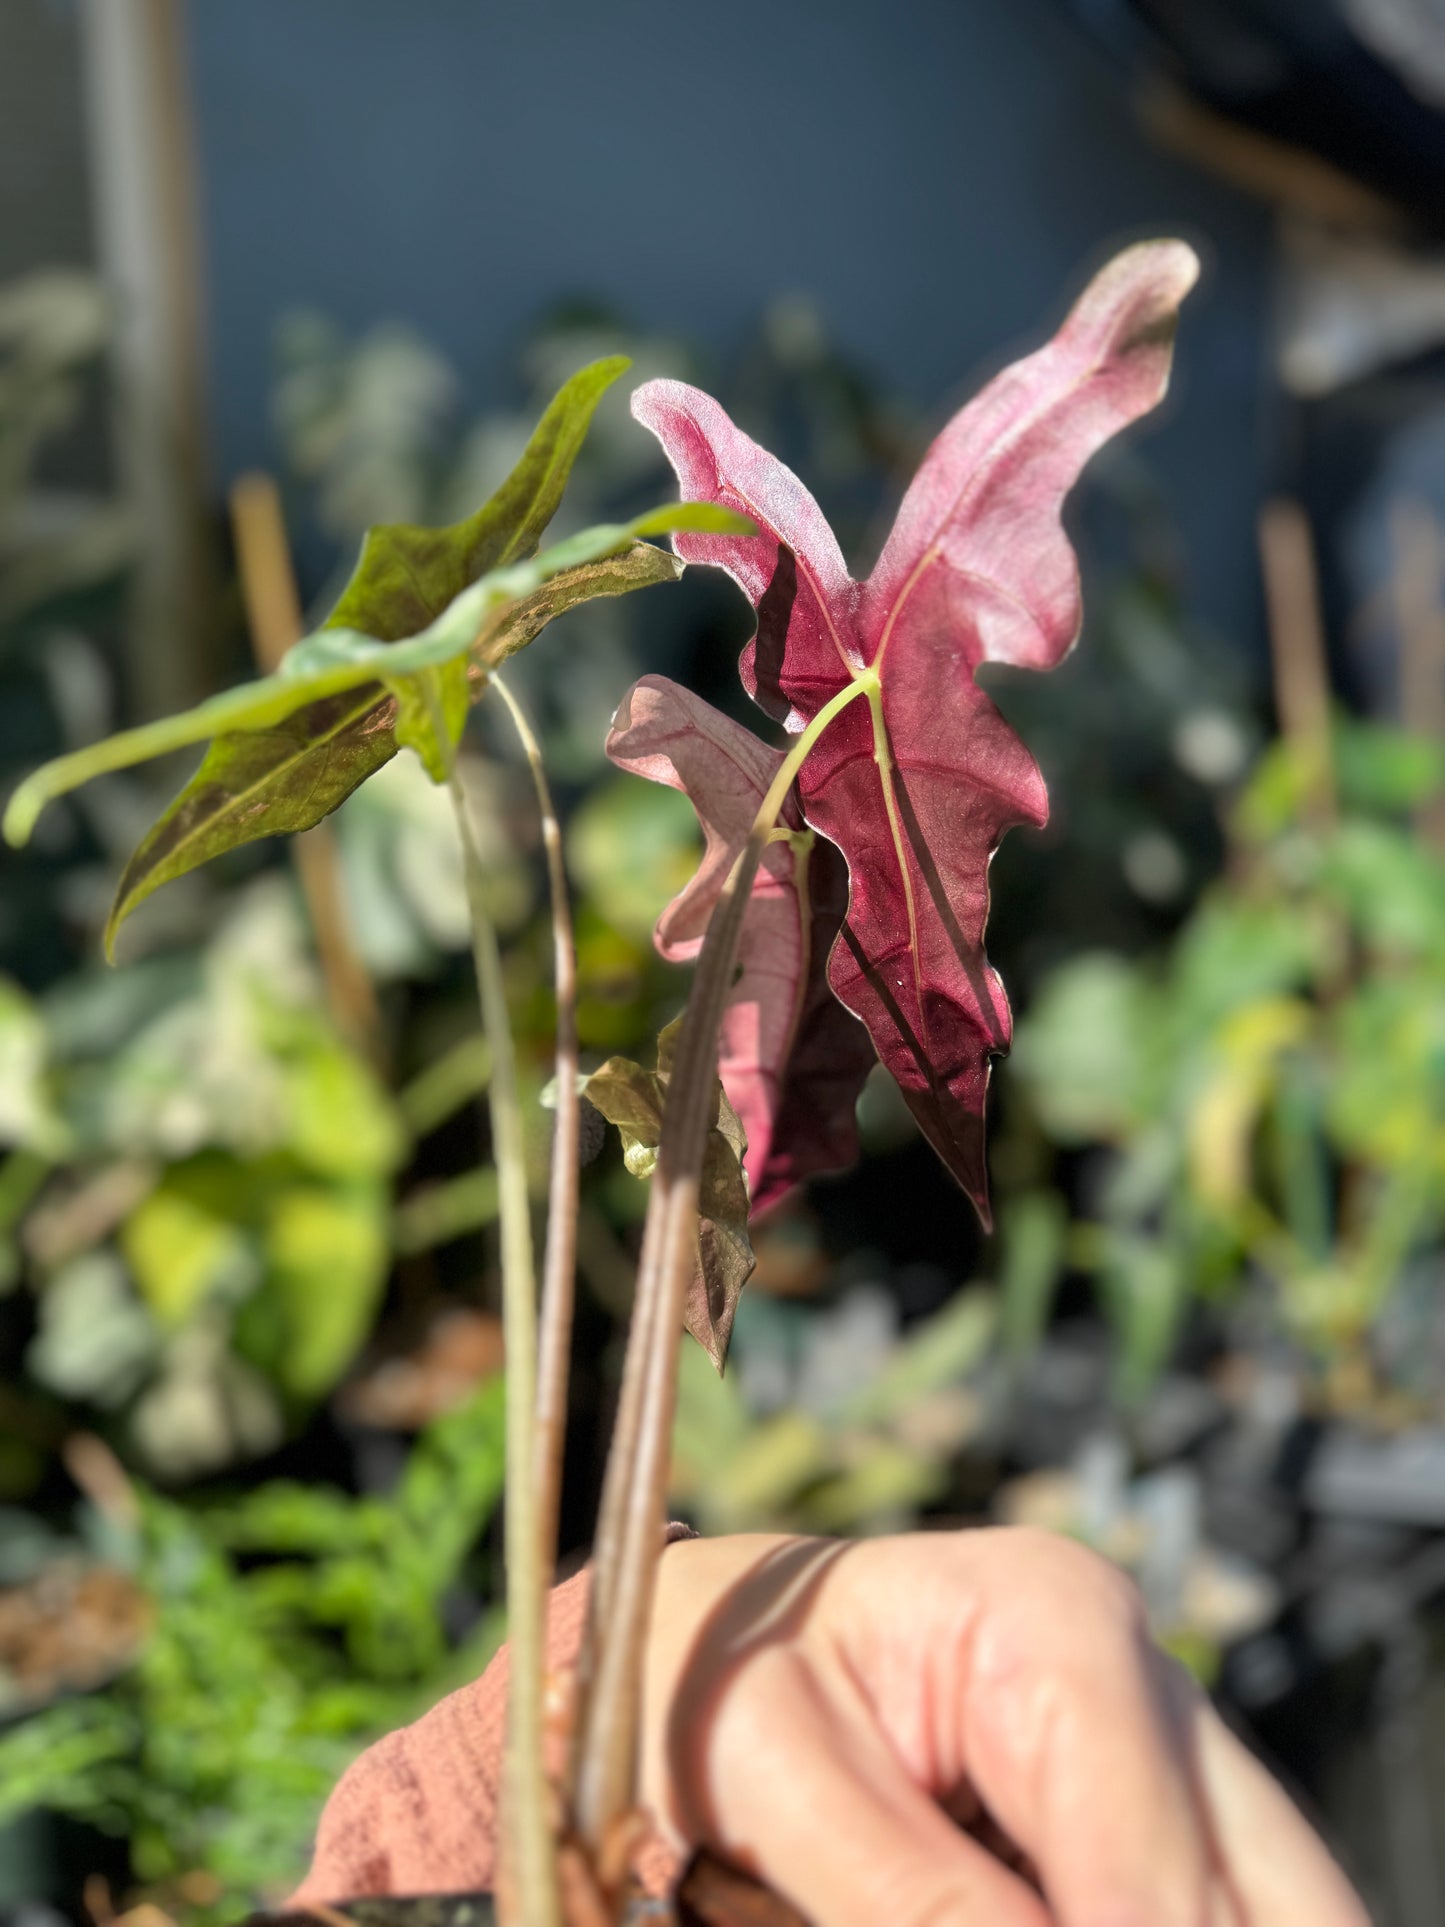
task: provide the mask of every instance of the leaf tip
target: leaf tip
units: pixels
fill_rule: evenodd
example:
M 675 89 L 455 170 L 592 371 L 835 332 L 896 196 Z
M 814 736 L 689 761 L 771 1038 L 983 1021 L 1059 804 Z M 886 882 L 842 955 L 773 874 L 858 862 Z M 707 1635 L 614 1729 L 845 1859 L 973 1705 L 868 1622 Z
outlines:
M 1123 328 L 1117 345 L 1124 349 L 1157 343 L 1167 347 L 1176 331 L 1180 306 L 1195 286 L 1202 271 L 1200 257 L 1189 243 L 1173 236 L 1140 241 L 1114 255 L 1086 289 L 1079 303 L 1081 310 L 1116 315 Z
M 690 532 L 757 536 L 762 533 L 756 521 L 746 514 L 717 504 L 698 503 L 679 505 L 689 512 L 687 521 L 674 523 L 674 527 Z
M 665 377 L 657 377 L 643 383 L 634 389 L 630 398 L 630 410 L 634 418 L 647 427 L 654 428 L 659 410 L 686 393 L 687 385 Z
M 109 909 L 102 934 L 103 951 L 106 963 L 116 965 L 116 943 L 120 929 L 147 891 L 143 888 L 138 891 L 127 887 L 130 882 L 134 858 L 121 878 Z
M 759 532 L 756 523 L 746 515 L 722 506 L 706 502 L 682 501 L 648 512 L 627 524 L 627 532 L 636 537 L 685 533 L 755 535 Z
M 28 842 L 42 806 L 34 797 L 28 780 L 18 787 L 7 804 L 0 825 L 5 840 L 12 848 L 20 849 Z
M 1189 242 L 1178 236 L 1162 235 L 1143 240 L 1124 250 L 1118 258 L 1122 262 L 1134 261 L 1143 266 L 1164 285 L 1175 291 L 1176 299 L 1182 299 L 1195 284 L 1201 271 L 1200 256 Z
M 706 1304 L 705 1285 L 701 1294 L 704 1302 L 692 1301 L 687 1308 L 684 1319 L 685 1329 L 706 1354 L 719 1378 L 725 1375 L 740 1285 L 720 1307 L 714 1308 Z

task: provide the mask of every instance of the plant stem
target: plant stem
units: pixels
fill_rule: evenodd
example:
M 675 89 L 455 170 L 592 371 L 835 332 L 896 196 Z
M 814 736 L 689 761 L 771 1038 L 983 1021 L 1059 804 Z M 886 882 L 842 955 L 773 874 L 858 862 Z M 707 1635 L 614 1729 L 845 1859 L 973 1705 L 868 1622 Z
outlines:
M 683 1310 L 696 1247 L 700 1174 L 717 1071 L 718 1033 L 732 984 L 735 956 L 758 865 L 799 770 L 824 730 L 850 702 L 877 689 L 877 677 L 867 670 L 858 675 L 810 720 L 776 773 L 710 920 L 674 1055 L 646 1224 L 618 1413 L 605 1479 L 588 1626 L 580 1667 L 573 1796 L 577 1827 L 595 1854 L 634 1799 L 636 1738 L 643 1663 L 656 1571 L 663 1544 L 664 1512 Z
M 464 856 L 474 958 L 483 1026 L 493 1061 L 489 1097 L 494 1161 L 498 1178 L 506 1376 L 505 1462 L 506 1602 L 511 1657 L 502 1815 L 509 1858 L 509 1879 L 498 1887 L 515 1888 L 518 1927 L 561 1927 L 543 1755 L 544 1578 L 540 1562 L 533 1461 L 536 1361 L 536 1306 L 532 1236 L 516 1063 L 497 934 L 484 900 L 484 877 L 460 776 L 454 766 L 450 784 Z
M 554 945 L 555 1043 L 555 1127 L 551 1164 L 547 1233 L 543 1272 L 536 1409 L 536 1498 L 539 1559 L 544 1578 L 555 1569 L 575 1285 L 579 1176 L 579 1120 L 576 956 L 560 827 L 536 736 L 521 705 L 495 673 L 490 684 L 507 707 L 529 763 L 537 797 L 548 872 Z

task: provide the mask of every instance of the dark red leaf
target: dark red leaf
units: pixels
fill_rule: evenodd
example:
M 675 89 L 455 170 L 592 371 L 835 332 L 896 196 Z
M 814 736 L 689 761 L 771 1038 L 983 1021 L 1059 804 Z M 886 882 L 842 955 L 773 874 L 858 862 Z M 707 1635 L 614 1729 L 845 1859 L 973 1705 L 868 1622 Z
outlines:
M 847 907 L 847 873 L 839 850 L 807 830 L 791 797 L 781 823 L 796 839 L 770 844 L 758 871 L 739 947 L 739 972 L 721 1028 L 719 1075 L 748 1135 L 746 1164 L 754 1216 L 770 1208 L 805 1177 L 845 1168 L 857 1159 L 856 1098 L 875 1056 L 866 1031 L 836 1000 L 826 978 L 827 960 Z M 625 695 L 606 743 L 607 753 L 618 766 L 687 793 L 703 827 L 706 847 L 697 874 L 658 919 L 655 938 L 660 955 L 677 963 L 695 959 L 719 895 L 783 758 L 738 724 L 664 677 L 646 676 Z
M 1045 822 L 1048 798 L 1035 762 L 973 680 L 985 660 L 1049 669 L 1070 649 L 1081 621 L 1077 563 L 1060 521 L 1063 499 L 1096 448 L 1158 401 L 1166 387 L 1177 308 L 1198 273 L 1194 254 L 1178 241 L 1131 247 L 1100 272 L 1048 346 L 1000 374 L 937 438 L 912 483 L 872 577 L 855 583 L 815 502 L 792 472 L 738 430 L 711 397 L 675 381 L 651 381 L 634 394 L 633 413 L 659 437 L 679 476 L 683 497 L 741 509 L 767 533 L 749 538 L 679 535 L 675 546 L 686 561 L 714 563 L 733 575 L 758 610 L 758 633 L 743 656 L 743 678 L 762 706 L 795 733 L 852 678 L 872 668 L 880 694 L 846 708 L 808 758 L 798 781 L 805 817 L 845 852 L 852 891 L 846 921 L 828 964 L 833 990 L 865 1023 L 927 1137 L 988 1220 L 983 1118 L 991 1059 L 1007 1048 L 1012 1027 L 1006 997 L 983 952 L 990 858 L 1008 826 Z

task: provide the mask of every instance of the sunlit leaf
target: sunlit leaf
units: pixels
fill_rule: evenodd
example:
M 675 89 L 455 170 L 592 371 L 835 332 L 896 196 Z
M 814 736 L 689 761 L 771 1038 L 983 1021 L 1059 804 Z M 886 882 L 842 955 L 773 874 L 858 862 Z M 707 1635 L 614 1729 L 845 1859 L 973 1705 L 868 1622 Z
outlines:
M 421 636 L 397 644 L 349 630 L 326 629 L 293 649 L 278 675 L 252 687 L 263 702 L 289 708 L 277 721 L 255 724 L 243 713 L 235 728 L 217 736 L 196 776 L 143 840 L 122 875 L 107 928 L 108 946 L 121 922 L 154 889 L 227 849 L 260 836 L 307 829 L 335 808 L 406 742 L 416 749 L 433 780 L 444 780 L 465 718 L 465 706 L 484 686 L 484 672 L 530 641 L 555 615 L 583 600 L 675 578 L 679 564 L 663 550 L 639 543 L 621 556 L 550 552 L 466 589 Z M 597 550 L 616 549 L 617 531 L 594 531 Z M 316 689 L 325 691 L 317 702 L 305 700 Z
M 383 525 L 367 532 L 356 569 L 325 627 L 357 630 L 394 642 L 414 634 L 427 625 L 471 583 L 486 573 L 532 554 L 556 512 L 602 393 L 631 365 L 626 356 L 612 356 L 587 365 L 571 377 L 552 400 L 512 472 L 484 505 L 463 521 L 438 530 L 401 524 Z
M 1050 1191 L 1032 1190 L 1016 1194 L 1005 1203 L 1000 1214 L 1002 1257 L 1000 1281 L 1000 1332 L 1005 1349 L 1017 1359 L 1028 1357 L 1041 1341 L 1064 1262 L 1067 1227 L 1067 1209 L 1062 1198 Z
M 758 632 L 743 654 L 743 679 L 764 709 L 795 733 L 853 681 L 867 678 L 870 694 L 841 713 L 803 763 L 798 785 L 805 819 L 843 849 L 850 870 L 850 910 L 828 964 L 832 989 L 864 1022 L 934 1148 L 987 1219 L 983 1118 L 991 1062 L 1010 1042 L 1010 1016 L 1002 987 L 983 954 L 990 858 L 1009 825 L 1044 822 L 1048 799 L 1034 760 L 974 681 L 986 661 L 1047 670 L 1071 647 L 1081 622 L 1077 561 L 1061 525 L 1062 502 L 1086 462 L 1104 442 L 1159 401 L 1167 381 L 1177 309 L 1198 273 L 1193 251 L 1174 241 L 1129 248 L 1098 274 L 1048 346 L 1002 373 L 946 427 L 926 455 L 870 578 L 854 582 L 822 512 L 795 475 L 741 432 L 712 398 L 675 380 L 646 383 L 633 398 L 634 414 L 660 438 L 688 498 L 733 506 L 758 524 L 753 539 L 679 538 L 679 554 L 730 572 L 758 611 Z
M 266 1228 L 267 1290 L 279 1313 L 280 1343 L 273 1367 L 280 1383 L 296 1397 L 314 1398 L 329 1390 L 350 1363 L 370 1330 L 389 1266 L 387 1216 L 370 1193 L 299 1187 L 283 1193 Z
M 394 677 L 443 666 L 476 647 L 482 665 L 493 667 L 538 631 L 528 621 L 527 598 L 548 584 L 545 621 L 583 597 L 609 592 L 604 571 L 571 578 L 582 564 L 602 564 L 634 541 L 627 526 L 605 525 L 483 579 L 466 590 L 420 633 L 399 644 L 351 630 L 322 630 L 298 643 L 275 675 L 224 692 L 185 712 L 123 732 L 42 766 L 18 787 L 5 812 L 5 835 L 14 845 L 25 843 L 44 804 L 97 775 L 136 764 L 229 732 L 259 732 L 291 723 L 289 760 L 264 759 L 257 768 L 240 772 L 252 785 L 244 794 L 226 763 L 208 774 L 241 814 L 240 831 L 250 823 L 244 811 L 271 807 L 260 786 L 265 779 L 285 781 L 294 827 L 303 827 L 311 805 L 293 793 L 314 743 L 327 755 L 344 755 L 350 746 L 344 733 L 351 723 L 370 716 L 369 732 L 386 734 L 386 757 L 371 743 L 360 750 L 368 771 L 396 750 L 390 699 L 376 715 L 382 673 Z M 676 575 L 677 563 L 663 551 L 653 551 L 623 587 Z M 332 698 L 347 698 L 330 709 L 323 707 Z M 250 840 L 237 833 L 230 842 Z
M 1332 754 L 1341 805 L 1346 811 L 1381 812 L 1413 810 L 1445 790 L 1445 744 L 1378 723 L 1341 716 L 1336 718 L 1332 742 Z
M 1445 862 L 1428 842 L 1390 824 L 1357 820 L 1344 822 L 1327 841 L 1322 853 L 1320 882 L 1325 892 L 1345 909 L 1363 941 L 1373 951 L 1396 957 L 1431 956 L 1445 963 Z
M 1119 1394 L 1127 1401 L 1138 1400 L 1158 1376 L 1176 1336 L 1188 1289 L 1179 1251 L 1160 1239 L 1123 1232 L 1110 1232 L 1106 1258 L 1098 1277 L 1102 1297 L 1121 1344 L 1117 1371 Z
M 451 774 L 456 748 L 461 739 L 471 701 L 467 660 L 462 658 L 411 677 L 383 677 L 383 685 L 395 700 L 394 734 L 398 746 L 412 748 L 435 784 L 444 784 Z
M 1271 1092 L 1281 1056 L 1307 1038 L 1311 1020 L 1310 1006 L 1297 999 L 1269 998 L 1243 1005 L 1223 1023 L 1210 1041 L 1203 1078 L 1193 1095 L 1187 1126 L 1190 1179 L 1198 1196 L 1211 1208 L 1226 1212 L 1240 1206 L 1249 1195 L 1253 1172 L 1253 1140 L 1260 1113 Z
M 237 1296 L 239 1286 L 249 1287 L 258 1271 L 254 1250 L 241 1227 L 231 1219 L 206 1208 L 204 1201 L 188 1194 L 186 1186 L 162 1184 L 141 1202 L 122 1227 L 120 1245 L 138 1292 L 163 1328 L 174 1329 L 185 1323 L 209 1297 L 224 1291 Z
M 277 1062 L 284 1087 L 277 1114 L 284 1121 L 285 1147 L 310 1173 L 341 1181 L 386 1177 L 402 1162 L 406 1150 L 405 1133 L 387 1091 L 370 1066 L 309 1013 L 275 1011 L 264 1014 L 264 1037 Z
M 1010 1078 L 1027 1086 L 1041 1122 L 1055 1141 L 1070 1144 L 1127 1137 L 1160 1103 L 1155 1061 L 1160 1023 L 1157 994 L 1139 969 L 1123 958 L 1106 953 L 1083 953 L 1052 974 L 1040 991 L 1019 1033 L 1010 1067 Z
M 567 859 L 572 878 L 585 899 L 583 911 L 593 910 L 612 931 L 628 939 L 650 943 L 657 918 L 665 903 L 683 888 L 696 867 L 700 846 L 696 816 L 684 796 L 629 781 L 626 776 L 610 775 L 596 783 L 578 805 L 567 825 Z
M 191 784 L 145 839 L 122 877 L 106 934 L 110 944 L 122 919 L 156 888 L 213 855 L 262 835 L 310 827 L 396 751 L 394 698 L 377 699 L 380 676 L 398 680 L 471 658 L 478 679 L 535 636 L 552 617 L 581 600 L 675 577 L 680 566 L 672 555 L 636 541 L 632 523 L 589 529 L 525 562 L 510 565 L 474 582 L 422 632 L 396 644 L 351 630 L 321 630 L 292 649 L 277 674 L 210 699 L 191 711 L 116 736 L 45 765 L 18 787 L 5 813 L 5 834 L 12 843 L 24 843 L 44 803 L 94 777 L 212 737 L 217 739 Z M 683 527 L 697 527 L 696 508 L 683 504 L 674 511 Z M 659 511 L 638 521 L 651 528 Z
M 226 850 L 259 837 L 306 829 L 330 812 L 402 746 L 414 747 L 434 781 L 445 781 L 470 703 L 480 694 L 487 672 L 534 638 L 555 616 L 585 600 L 676 578 L 681 561 L 639 538 L 680 529 L 721 529 L 714 510 L 689 503 L 651 511 L 628 524 L 587 530 L 528 561 L 554 513 L 599 397 L 628 363 L 616 356 L 579 371 L 555 398 L 512 474 L 486 505 L 458 525 L 434 530 L 392 524 L 369 532 L 356 572 L 326 626 L 292 648 L 277 675 L 218 696 L 190 711 L 119 735 L 51 763 L 22 783 L 5 811 L 5 835 L 23 843 L 45 802 L 93 776 L 211 739 L 203 765 L 143 840 L 122 878 L 106 932 L 108 948 L 122 919 L 156 888 Z

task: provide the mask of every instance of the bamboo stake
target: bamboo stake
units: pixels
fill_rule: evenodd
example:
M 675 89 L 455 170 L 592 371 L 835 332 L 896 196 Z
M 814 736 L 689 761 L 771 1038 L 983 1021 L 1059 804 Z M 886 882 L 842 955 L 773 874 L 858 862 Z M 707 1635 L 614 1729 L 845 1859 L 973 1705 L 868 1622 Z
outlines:
M 1400 720 L 1403 727 L 1435 744 L 1445 746 L 1445 604 L 1442 600 L 1442 570 L 1445 566 L 1439 523 L 1431 507 L 1424 501 L 1407 498 L 1395 503 L 1391 517 L 1391 533 L 1395 562 L 1392 583 L 1400 650 Z M 1445 846 L 1445 792 L 1438 791 L 1418 807 L 1414 819 L 1419 833 L 1438 845 Z
M 1280 734 L 1299 754 L 1307 774 L 1309 814 L 1318 828 L 1334 821 L 1336 804 L 1331 735 L 1329 670 L 1324 638 L 1313 544 L 1307 518 L 1297 501 L 1280 498 L 1265 504 L 1259 519 L 1259 537 L 1270 632 L 1276 713 Z
M 337 846 L 331 828 L 323 823 L 292 838 L 291 846 L 317 949 L 328 1007 L 337 1026 L 375 1061 L 381 1055 L 380 1014 L 375 991 L 359 955 L 350 925 Z M 230 510 L 239 571 L 255 660 L 263 674 L 273 674 L 304 628 L 276 484 L 268 475 L 253 473 L 241 477 L 231 489 Z

